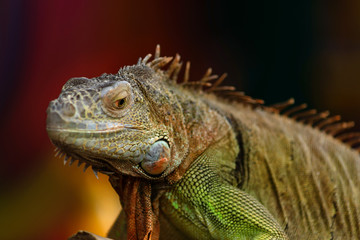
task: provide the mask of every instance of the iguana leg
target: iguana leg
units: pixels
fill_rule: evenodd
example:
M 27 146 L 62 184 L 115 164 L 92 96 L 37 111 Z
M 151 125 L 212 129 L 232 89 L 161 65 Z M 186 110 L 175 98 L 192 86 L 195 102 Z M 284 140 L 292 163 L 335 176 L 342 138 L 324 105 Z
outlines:
M 216 154 L 205 153 L 197 159 L 179 182 L 168 192 L 161 198 L 160 206 L 162 211 L 172 223 L 176 227 L 190 238 L 195 239 L 288 239 L 280 226 L 264 206 L 248 194 L 225 181 L 219 175 L 219 166 L 216 165 L 216 159 L 208 156 L 216 156 Z

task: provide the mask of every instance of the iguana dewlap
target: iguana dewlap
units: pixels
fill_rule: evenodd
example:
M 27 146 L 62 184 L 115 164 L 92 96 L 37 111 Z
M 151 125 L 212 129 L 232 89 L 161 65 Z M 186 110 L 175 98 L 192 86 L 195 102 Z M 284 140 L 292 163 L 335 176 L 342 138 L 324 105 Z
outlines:
M 190 62 L 186 64 L 184 78 L 180 83 L 177 79 L 182 65 L 178 54 L 174 58 L 160 57 L 160 50 L 158 46 L 152 61 L 149 54 L 134 65 L 121 68 L 117 74 L 104 74 L 95 78 L 72 78 L 65 84 L 59 97 L 50 103 L 47 112 L 47 131 L 52 142 L 65 157 L 64 162 L 78 160 L 87 167 L 91 166 L 96 175 L 100 172 L 109 176 L 109 180 L 121 199 L 122 211 L 109 233 L 109 238 L 118 239 L 360 239 L 360 156 L 355 149 L 360 141 L 360 134 L 344 131 L 354 124 L 341 122 L 338 116 L 328 118 L 329 112 L 318 113 L 314 110 L 305 110 L 306 106 L 291 107 L 293 100 L 268 107 L 263 106 L 261 100 L 251 98 L 229 86 L 220 86 L 226 74 L 219 78 L 208 70 L 200 81 L 189 81 Z M 100 239 L 100 237 L 80 231 L 73 239 Z

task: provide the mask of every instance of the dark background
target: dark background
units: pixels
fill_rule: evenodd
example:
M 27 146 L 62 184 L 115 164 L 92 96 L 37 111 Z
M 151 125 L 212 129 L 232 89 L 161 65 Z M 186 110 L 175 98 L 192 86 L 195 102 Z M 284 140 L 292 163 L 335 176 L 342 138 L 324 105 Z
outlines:
M 277 0 L 241 1 L 167 1 L 163 0 L 151 1 L 39 0 L 3 0 L 0 4 L 0 114 L 0 239 L 64 239 L 78 229 L 90 230 L 103 235 L 109 227 L 119 208 L 117 198 L 110 188 L 104 175 L 98 182 L 90 173 L 83 174 L 76 168 L 61 167 L 61 161 L 53 159 L 53 147 L 49 141 L 45 130 L 46 108 L 50 100 L 57 98 L 63 84 L 70 78 L 76 76 L 95 77 L 105 72 L 114 73 L 122 66 L 134 64 L 138 58 L 154 51 L 156 44 L 161 44 L 163 54 L 169 56 L 179 52 L 184 60 L 192 60 L 191 79 L 199 79 L 210 65 L 216 73 L 228 72 L 229 76 L 226 82 L 254 97 L 264 99 L 267 105 L 294 97 L 297 103 L 307 102 L 312 107 L 342 115 L 345 120 L 353 120 L 360 126 L 359 104 L 360 100 L 360 2 L 355 0 L 333 1 L 310 0 L 294 1 Z

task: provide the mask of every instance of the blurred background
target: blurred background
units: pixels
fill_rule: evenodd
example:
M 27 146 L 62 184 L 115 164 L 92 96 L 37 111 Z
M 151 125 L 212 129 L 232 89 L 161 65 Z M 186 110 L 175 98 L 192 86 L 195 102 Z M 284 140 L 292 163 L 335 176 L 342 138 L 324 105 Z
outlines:
M 216 73 L 228 72 L 229 76 L 226 82 L 254 97 L 264 99 L 268 105 L 294 97 L 297 103 L 307 102 L 311 107 L 342 115 L 344 120 L 354 120 L 360 127 L 360 93 L 360 2 L 355 0 L 333 1 L 310 0 L 294 1 L 277 0 L 273 1 L 219 1 L 191 0 L 173 1 L 157 0 L 151 1 L 97 0 L 32 0 L 1 0 L 0 5 L 0 193 L 0 240 L 24 239 L 33 240 L 64 239 L 80 229 L 85 229 L 104 236 L 120 209 L 117 197 L 111 188 L 105 175 L 96 180 L 90 169 L 84 174 L 76 167 L 63 166 L 62 161 L 54 157 L 53 147 L 48 139 L 45 129 L 46 109 L 50 100 L 57 98 L 63 84 L 70 78 L 76 76 L 95 77 L 105 72 L 114 74 L 121 66 L 135 64 L 138 58 L 154 52 L 156 44 L 161 44 L 162 54 L 169 56 L 179 52 L 184 60 L 192 60 L 191 78 L 198 80 L 210 65 Z

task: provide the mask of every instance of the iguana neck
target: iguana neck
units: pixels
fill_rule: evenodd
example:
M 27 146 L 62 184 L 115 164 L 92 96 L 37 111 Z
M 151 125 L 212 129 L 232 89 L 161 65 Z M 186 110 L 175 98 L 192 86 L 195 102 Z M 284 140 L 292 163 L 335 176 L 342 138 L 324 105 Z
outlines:
M 194 95 L 187 91 L 174 89 L 174 92 L 178 91 L 177 96 L 179 102 L 183 110 L 184 123 L 186 131 L 186 137 L 188 141 L 188 145 L 187 154 L 177 169 L 167 178 L 170 183 L 178 181 L 183 175 L 193 161 L 212 145 L 217 144 L 223 145 L 225 149 L 229 149 L 226 154 L 227 156 L 223 159 L 234 159 L 238 155 L 239 149 L 233 129 L 225 117 L 220 114 L 217 109 L 210 105 L 199 96 L 194 97 Z

